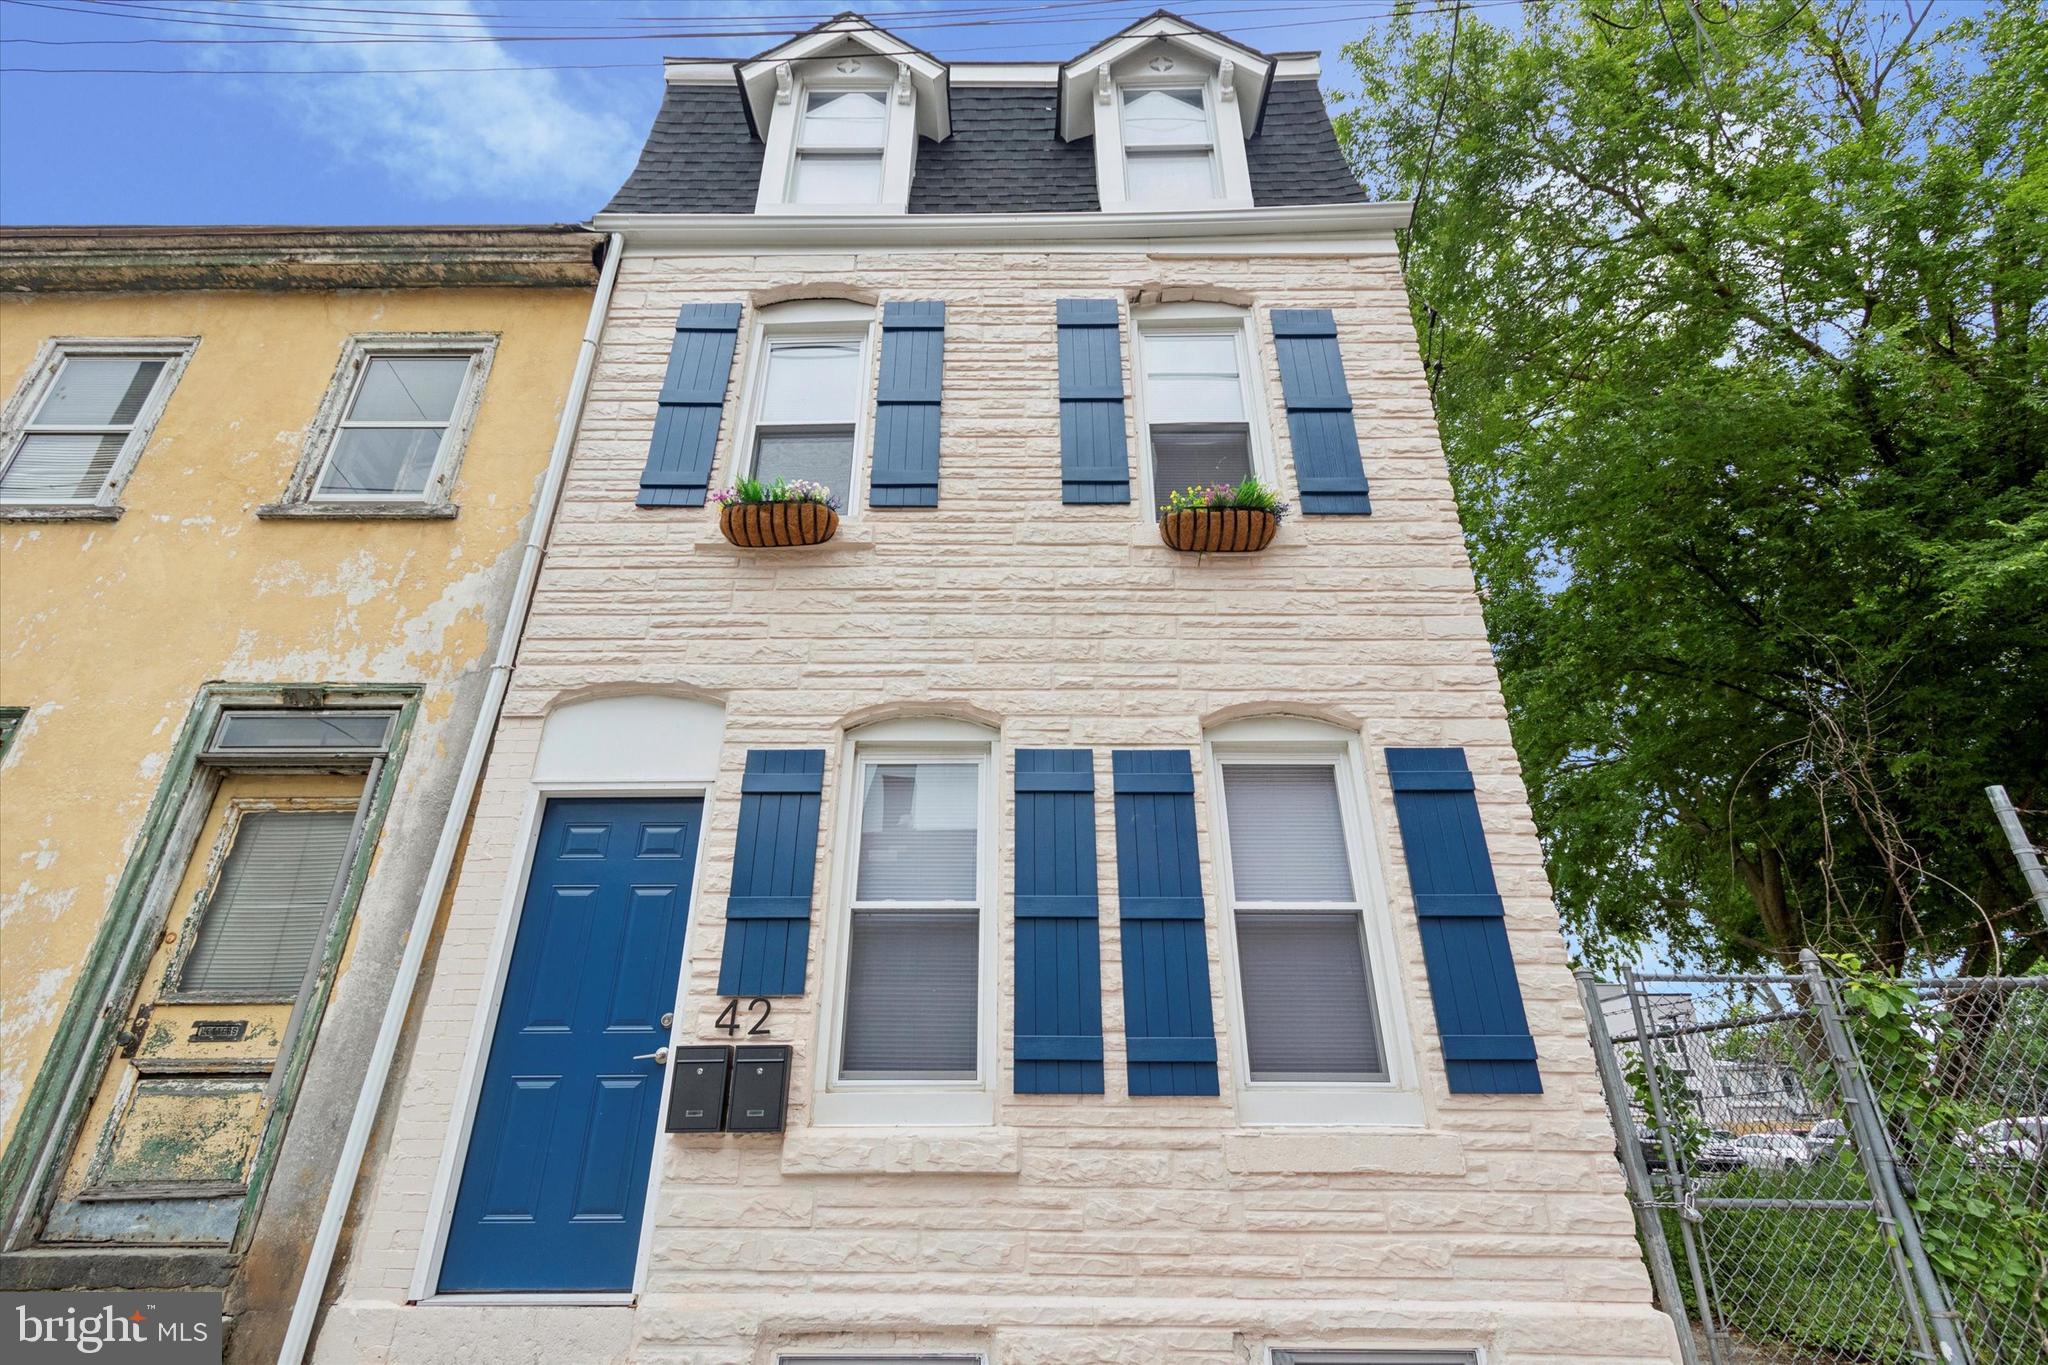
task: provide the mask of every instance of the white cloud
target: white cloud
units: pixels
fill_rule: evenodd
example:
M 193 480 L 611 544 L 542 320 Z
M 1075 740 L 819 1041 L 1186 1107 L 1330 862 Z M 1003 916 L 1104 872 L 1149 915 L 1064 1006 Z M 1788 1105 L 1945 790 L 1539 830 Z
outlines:
M 645 130 L 638 115 L 624 110 L 645 105 L 647 90 L 660 88 L 658 65 L 600 73 L 602 81 L 560 71 L 522 70 L 264 78 L 259 88 L 285 116 L 344 160 L 376 168 L 421 199 L 446 201 L 483 196 L 599 206 L 629 173 Z M 339 44 L 298 47 L 241 47 L 214 50 L 219 64 L 247 65 L 250 56 L 276 67 L 529 67 L 561 58 L 538 55 L 538 46 L 467 42 L 456 44 Z M 474 17 L 469 0 L 436 0 L 431 8 L 454 17 Z M 305 13 L 265 12 L 304 21 Z

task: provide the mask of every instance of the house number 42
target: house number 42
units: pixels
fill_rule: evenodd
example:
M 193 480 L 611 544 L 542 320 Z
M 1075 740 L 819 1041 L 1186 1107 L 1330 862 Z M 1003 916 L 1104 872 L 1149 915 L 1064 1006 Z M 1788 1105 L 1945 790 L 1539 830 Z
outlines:
M 756 997 L 746 1001 L 745 1006 L 751 1017 L 751 1027 L 746 1028 L 746 1036 L 760 1036 L 768 1034 L 767 1023 L 772 1013 L 772 1005 L 768 999 Z M 731 1036 L 738 1035 L 742 1030 L 741 1009 L 741 1000 L 735 998 L 729 999 L 716 1021 L 716 1026 Z

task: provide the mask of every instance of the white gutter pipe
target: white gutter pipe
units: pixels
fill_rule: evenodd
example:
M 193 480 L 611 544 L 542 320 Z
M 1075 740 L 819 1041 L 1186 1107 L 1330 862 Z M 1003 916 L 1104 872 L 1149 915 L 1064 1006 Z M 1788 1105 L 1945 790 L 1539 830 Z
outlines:
M 278 1358 L 278 1365 L 300 1365 L 311 1339 L 332 1264 L 424 960 L 425 953 L 502 707 L 541 565 L 545 545 L 561 499 L 570 453 L 587 392 L 600 336 L 623 254 L 624 235 L 615 231 L 608 236 L 605 258 L 565 403 L 480 710 L 417 907 L 362 1086 L 341 1151 Z

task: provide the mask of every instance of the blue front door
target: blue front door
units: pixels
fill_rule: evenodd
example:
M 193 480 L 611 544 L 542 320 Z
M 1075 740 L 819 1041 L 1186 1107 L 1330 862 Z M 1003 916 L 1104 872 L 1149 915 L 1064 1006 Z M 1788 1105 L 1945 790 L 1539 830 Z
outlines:
M 440 1279 L 441 1291 L 630 1291 L 662 1089 L 664 1066 L 644 1056 L 669 1042 L 661 1017 L 674 1008 L 702 806 L 699 799 L 559 800 L 546 806 L 457 1197 Z

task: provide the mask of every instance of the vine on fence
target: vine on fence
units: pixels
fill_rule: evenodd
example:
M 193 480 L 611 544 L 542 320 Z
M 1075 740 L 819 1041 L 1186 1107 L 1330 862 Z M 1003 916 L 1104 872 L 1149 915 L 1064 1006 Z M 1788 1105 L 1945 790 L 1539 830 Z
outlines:
M 1982 1126 L 2005 1115 L 2000 1108 L 1958 1094 L 1938 1082 L 1945 1059 L 1967 1043 L 1947 1005 L 1925 999 L 1912 984 L 1868 968 L 1854 955 L 1829 955 L 1868 1071 L 1881 1092 L 1881 1109 L 1908 1183 L 1907 1196 L 1918 1218 L 1930 1259 L 1953 1293 L 1975 1295 L 1981 1307 L 2002 1316 L 2018 1311 L 2038 1322 L 2048 1319 L 2048 1210 L 2029 1200 L 1998 1159 L 1984 1160 L 1972 1139 Z

